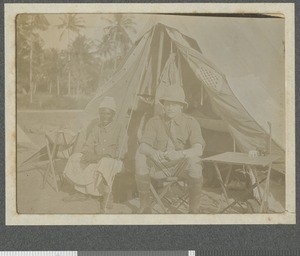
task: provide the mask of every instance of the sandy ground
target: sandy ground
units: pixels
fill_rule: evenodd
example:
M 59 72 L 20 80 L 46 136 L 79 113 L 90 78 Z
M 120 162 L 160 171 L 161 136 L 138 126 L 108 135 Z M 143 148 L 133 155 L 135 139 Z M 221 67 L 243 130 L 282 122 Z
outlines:
M 85 201 L 65 202 L 63 199 L 75 192 L 71 187 L 63 186 L 58 193 L 48 184 L 43 187 L 43 174 L 46 168 L 35 168 L 25 172 L 18 172 L 17 177 L 17 207 L 19 213 L 84 213 L 91 214 L 100 213 L 100 206 L 98 198 L 89 198 Z M 80 125 L 78 118 L 79 111 L 33 112 L 18 112 L 17 118 L 17 122 L 26 133 L 29 138 L 39 147 L 45 144 L 44 133 L 55 130 L 57 128 L 65 128 L 75 130 L 79 129 Z M 226 204 L 220 187 L 215 188 L 208 186 L 203 188 L 202 203 L 202 213 L 215 213 L 224 208 Z M 281 205 L 284 205 L 285 199 L 284 186 L 276 181 L 272 181 L 269 188 L 273 195 L 269 202 L 276 211 L 281 211 Z M 111 213 L 130 213 L 138 208 L 139 202 L 137 198 L 132 199 L 122 203 L 114 203 L 112 208 L 107 211 Z M 34 150 L 25 149 L 21 150 L 18 149 L 17 160 L 20 162 L 32 154 Z M 240 208 L 235 207 L 227 212 L 231 213 L 244 212 Z M 256 212 L 259 206 L 251 199 L 251 204 Z M 187 209 L 187 205 L 183 205 L 179 208 L 181 212 L 185 213 Z M 154 212 L 161 212 L 159 205 L 154 205 Z M 173 211 L 178 213 L 178 210 Z
M 43 181 L 42 170 L 36 169 L 18 174 L 17 204 L 19 213 L 31 213 L 50 214 L 54 213 L 58 214 L 63 213 L 68 213 L 72 214 L 79 213 L 93 214 L 97 213 L 101 213 L 99 200 L 96 198 L 89 198 L 85 201 L 79 201 L 65 202 L 64 198 L 75 192 L 71 189 L 66 187 L 57 192 L 47 183 L 44 188 Z M 220 189 L 213 189 L 205 188 L 202 197 L 202 209 L 203 213 L 214 213 L 226 206 L 225 203 L 224 198 L 221 193 Z M 139 205 L 138 197 L 133 199 L 122 203 L 114 203 L 112 208 L 108 209 L 106 213 L 131 213 L 138 209 Z M 177 209 L 172 209 L 172 213 L 187 213 L 187 204 L 183 204 Z M 161 213 L 163 212 L 160 206 L 156 202 L 153 206 L 153 213 Z M 228 213 L 237 213 L 239 209 L 231 209 Z M 171 200 L 176 200 L 179 198 L 170 196 Z
M 68 196 L 69 194 L 61 191 L 59 192 L 54 191 L 48 184 L 43 189 L 43 179 L 41 173 L 37 170 L 33 170 L 22 174 L 18 174 L 17 204 L 19 213 L 83 213 L 95 213 L 99 212 L 99 203 L 95 200 L 89 200 L 84 202 L 80 202 L 64 203 L 63 198 Z
M 43 169 L 34 169 L 29 171 L 18 173 L 17 178 L 17 205 L 19 213 L 45 213 L 49 214 L 54 213 L 74 213 L 84 213 L 88 214 L 103 213 L 100 209 L 100 204 L 99 199 L 90 197 L 85 201 L 79 201 L 65 202 L 64 199 L 75 192 L 72 188 L 64 183 L 65 185 L 61 187 L 59 192 L 57 192 L 47 183 L 43 187 Z M 206 214 L 216 213 L 223 209 L 227 206 L 224 197 L 220 188 L 204 187 L 201 200 L 201 205 L 202 213 L 208 213 Z M 139 201 L 137 197 L 122 203 L 114 203 L 112 208 L 108 209 L 107 213 L 131 213 L 137 210 L 139 206 Z M 227 213 L 244 213 L 251 209 L 244 203 L 242 209 L 239 205 L 225 212 Z M 187 213 L 188 204 L 182 204 L 182 206 L 177 209 L 175 208 L 171 208 L 172 213 Z M 270 198 L 270 203 L 273 207 L 277 207 L 277 211 L 280 211 L 280 206 L 277 205 L 280 198 L 273 194 L 274 199 Z M 169 197 L 172 202 L 178 200 L 178 196 L 182 196 L 182 193 L 171 194 L 169 193 Z M 253 200 L 249 200 L 254 211 L 254 212 L 258 212 L 260 206 Z M 163 212 L 161 208 L 158 204 L 153 204 L 153 213 L 161 213 Z M 279 191 L 276 193 L 280 194 L 281 187 L 273 187 L 278 185 L 272 181 L 271 186 L 271 191 Z M 175 187 L 172 191 L 172 193 L 177 191 Z M 233 199 L 230 199 L 229 203 L 233 202 Z

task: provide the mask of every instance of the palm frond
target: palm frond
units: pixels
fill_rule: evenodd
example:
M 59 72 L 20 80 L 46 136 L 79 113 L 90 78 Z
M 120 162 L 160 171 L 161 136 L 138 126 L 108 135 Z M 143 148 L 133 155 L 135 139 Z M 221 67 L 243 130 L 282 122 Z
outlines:
M 104 20 L 111 24 L 111 23 L 115 22 L 113 20 L 103 17 L 102 17 L 99 19 Z

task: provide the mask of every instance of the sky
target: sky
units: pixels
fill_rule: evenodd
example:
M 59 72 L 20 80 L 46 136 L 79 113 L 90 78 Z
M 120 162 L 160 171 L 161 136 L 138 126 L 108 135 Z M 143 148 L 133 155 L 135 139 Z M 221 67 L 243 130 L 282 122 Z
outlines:
M 61 34 L 63 30 L 57 28 L 57 25 L 61 24 L 60 18 L 63 17 L 63 14 L 46 14 L 45 16 L 50 24 L 49 28 L 45 31 L 41 31 L 40 34 L 43 39 L 45 44 L 43 48 L 51 48 L 66 49 L 69 41 L 75 40 L 76 34 L 70 33 L 68 41 L 67 33 L 60 39 Z M 113 15 L 105 14 L 78 14 L 78 16 L 83 18 L 85 22 L 85 28 L 81 32 L 81 34 L 86 35 L 87 38 L 93 41 L 101 40 L 104 30 L 103 30 L 109 23 L 104 18 L 113 20 Z M 136 28 L 138 31 L 142 29 L 143 24 L 144 24 L 148 21 L 140 16 L 136 16 L 130 15 L 125 17 L 131 17 L 136 23 Z M 137 38 L 137 34 L 129 32 L 130 37 L 134 42 Z

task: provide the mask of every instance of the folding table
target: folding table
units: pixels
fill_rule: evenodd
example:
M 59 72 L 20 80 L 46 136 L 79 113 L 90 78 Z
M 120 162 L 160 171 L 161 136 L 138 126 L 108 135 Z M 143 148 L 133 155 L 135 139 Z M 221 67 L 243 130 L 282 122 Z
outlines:
M 247 171 L 252 170 L 256 181 L 255 187 L 257 187 L 261 201 L 260 204 L 260 213 L 267 212 L 268 204 L 269 187 L 271 171 L 272 167 L 272 163 L 281 157 L 277 155 L 269 155 L 263 156 L 249 157 L 248 154 L 239 152 L 226 152 L 216 155 L 212 156 L 202 159 L 203 162 L 210 162 L 214 165 L 218 179 L 219 179 L 221 187 L 227 203 L 229 205 L 227 190 L 227 184 L 229 180 L 231 173 L 233 165 L 242 165 Z M 268 167 L 266 173 L 266 180 L 263 195 L 261 195 L 260 189 L 260 185 L 261 181 L 259 181 L 256 169 L 258 167 Z M 221 170 L 220 172 L 219 164 L 226 164 L 230 166 L 230 168 L 225 180 L 225 183 L 221 175 Z

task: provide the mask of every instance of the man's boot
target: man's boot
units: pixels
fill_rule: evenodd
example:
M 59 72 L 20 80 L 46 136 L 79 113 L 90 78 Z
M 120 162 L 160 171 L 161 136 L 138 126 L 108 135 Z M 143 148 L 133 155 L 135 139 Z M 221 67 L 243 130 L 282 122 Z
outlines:
M 195 178 L 189 177 L 188 181 L 189 197 L 189 213 L 196 214 L 200 213 L 200 201 L 202 188 L 203 182 L 203 178 Z
M 139 193 L 140 203 L 140 208 L 138 212 L 139 213 L 143 213 L 145 214 L 152 213 L 151 207 L 150 192 L 150 176 L 149 174 L 143 175 L 136 174 L 135 176 L 137 187 Z

